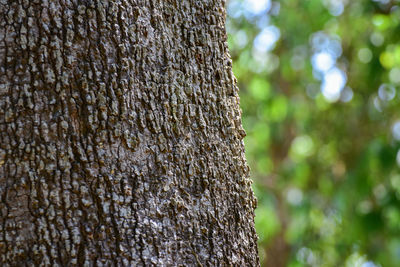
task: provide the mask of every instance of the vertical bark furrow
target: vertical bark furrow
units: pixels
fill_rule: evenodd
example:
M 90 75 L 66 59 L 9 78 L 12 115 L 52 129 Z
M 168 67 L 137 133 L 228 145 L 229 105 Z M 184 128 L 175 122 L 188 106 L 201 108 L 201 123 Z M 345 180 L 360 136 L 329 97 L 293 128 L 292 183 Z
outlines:
M 57 1 L 41 0 L 0 1 L 0 200 L 0 266 L 38 265 L 56 266 L 258 266 L 255 229 L 253 225 L 255 202 L 250 186 L 242 139 L 245 135 L 241 125 L 238 91 L 232 72 L 226 41 L 223 0 L 194 1 L 160 0 L 61 0 Z

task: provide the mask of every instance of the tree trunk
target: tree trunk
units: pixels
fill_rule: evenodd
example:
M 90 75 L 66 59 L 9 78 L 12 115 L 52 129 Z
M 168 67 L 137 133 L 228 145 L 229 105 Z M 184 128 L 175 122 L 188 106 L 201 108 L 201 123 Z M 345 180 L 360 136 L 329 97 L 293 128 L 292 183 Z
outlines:
M 258 261 L 254 217 L 255 199 L 251 190 L 244 150 L 238 93 L 226 42 L 224 1 L 220 0 L 79 0 L 0 0 L 0 266 L 258 266 Z

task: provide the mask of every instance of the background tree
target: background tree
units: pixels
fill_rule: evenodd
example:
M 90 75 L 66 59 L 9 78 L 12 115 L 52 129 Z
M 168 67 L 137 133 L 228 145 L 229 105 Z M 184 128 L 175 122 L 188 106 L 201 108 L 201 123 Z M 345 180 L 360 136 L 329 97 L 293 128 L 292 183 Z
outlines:
M 40 265 L 49 266 L 108 266 L 113 265 L 124 266 L 258 266 L 255 230 L 253 224 L 255 201 L 250 186 L 242 141 L 244 134 L 241 124 L 238 93 L 226 43 L 224 2 L 212 0 L 202 1 L 120 1 L 96 0 L 78 1 L 68 0 L 52 1 L 0 1 L 0 266 Z
M 289 0 L 285 1 L 253 0 L 230 0 L 228 7 L 228 22 L 229 42 L 234 64 L 233 68 L 241 89 L 241 104 L 244 112 L 243 123 L 248 135 L 245 139 L 247 156 L 255 183 L 255 192 L 259 200 L 259 207 L 256 211 L 256 226 L 260 239 L 260 254 L 266 266 L 398 266 L 400 259 L 400 170 L 400 116 L 399 111 L 400 95 L 398 90 L 400 83 L 400 16 L 399 1 L 383 0 L 362 0 L 358 1 L 336 0 Z

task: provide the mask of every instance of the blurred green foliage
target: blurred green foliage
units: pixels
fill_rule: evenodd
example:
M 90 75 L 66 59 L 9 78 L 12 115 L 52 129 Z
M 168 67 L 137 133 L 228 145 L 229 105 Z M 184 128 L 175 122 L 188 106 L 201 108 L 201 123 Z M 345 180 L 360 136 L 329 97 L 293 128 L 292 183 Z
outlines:
M 243 111 L 243 123 L 247 133 L 245 140 L 247 158 L 251 167 L 255 190 L 259 203 L 256 212 L 256 227 L 258 232 L 260 256 L 264 266 L 358 266 L 362 267 L 385 266 L 400 266 L 400 114 L 399 110 L 400 98 L 400 14 L 399 1 L 383 0 L 229 0 L 227 24 L 229 36 L 228 40 L 233 62 L 233 66 L 241 91 L 241 104 Z

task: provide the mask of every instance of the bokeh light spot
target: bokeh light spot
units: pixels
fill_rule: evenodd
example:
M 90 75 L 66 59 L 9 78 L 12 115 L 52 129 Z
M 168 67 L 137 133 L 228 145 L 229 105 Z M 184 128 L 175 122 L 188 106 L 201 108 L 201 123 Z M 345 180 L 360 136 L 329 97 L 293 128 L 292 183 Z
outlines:
M 337 68 L 334 68 L 330 70 L 325 74 L 321 88 L 322 92 L 324 96 L 328 101 L 333 102 L 337 101 L 340 97 L 340 94 L 342 90 L 346 83 L 346 76 L 344 72 Z
M 333 67 L 336 61 L 332 56 L 330 53 L 326 52 L 319 52 L 321 53 L 317 53 L 312 56 L 312 63 L 313 67 L 320 71 L 325 73 L 326 72 Z
M 304 136 L 299 136 L 295 138 L 292 142 L 291 149 L 292 155 L 293 153 L 294 158 L 298 158 L 307 157 L 312 155 L 314 151 L 314 144 L 312 138 L 307 135 L 302 135 Z
M 250 12 L 256 15 L 261 13 L 264 12 L 268 11 L 271 6 L 271 1 L 269 0 L 245 0 L 244 5 L 244 6 L 248 12 Z
M 392 85 L 388 84 L 383 84 L 379 87 L 378 92 L 379 98 L 384 101 L 388 101 L 392 100 L 395 96 L 396 95 L 396 91 L 394 87 Z
M 302 200 L 303 200 L 303 194 L 301 190 L 297 188 L 290 188 L 287 192 L 287 200 L 290 204 L 295 206 L 300 205 Z
M 346 87 L 344 88 L 346 89 L 342 90 L 340 98 L 341 101 L 346 103 L 351 101 L 353 97 L 354 94 L 352 89 L 350 87 Z
M 370 39 L 371 43 L 375 46 L 381 46 L 383 44 L 384 40 L 384 38 L 382 34 L 378 32 L 375 32 L 371 34 Z
M 400 141 L 400 121 L 397 121 L 393 124 L 392 129 L 392 134 L 395 140 Z
M 277 40 L 278 40 L 280 36 L 280 32 L 278 28 L 272 25 L 263 29 L 257 36 L 254 41 L 254 48 L 261 52 L 267 52 L 273 49 Z
M 389 73 L 389 78 L 391 82 L 395 84 L 399 84 L 400 82 L 400 68 L 396 68 L 398 67 L 391 69 L 391 71 Z
M 361 62 L 364 63 L 369 63 L 371 61 L 372 57 L 372 53 L 370 49 L 366 48 L 361 48 L 358 53 L 358 57 Z

